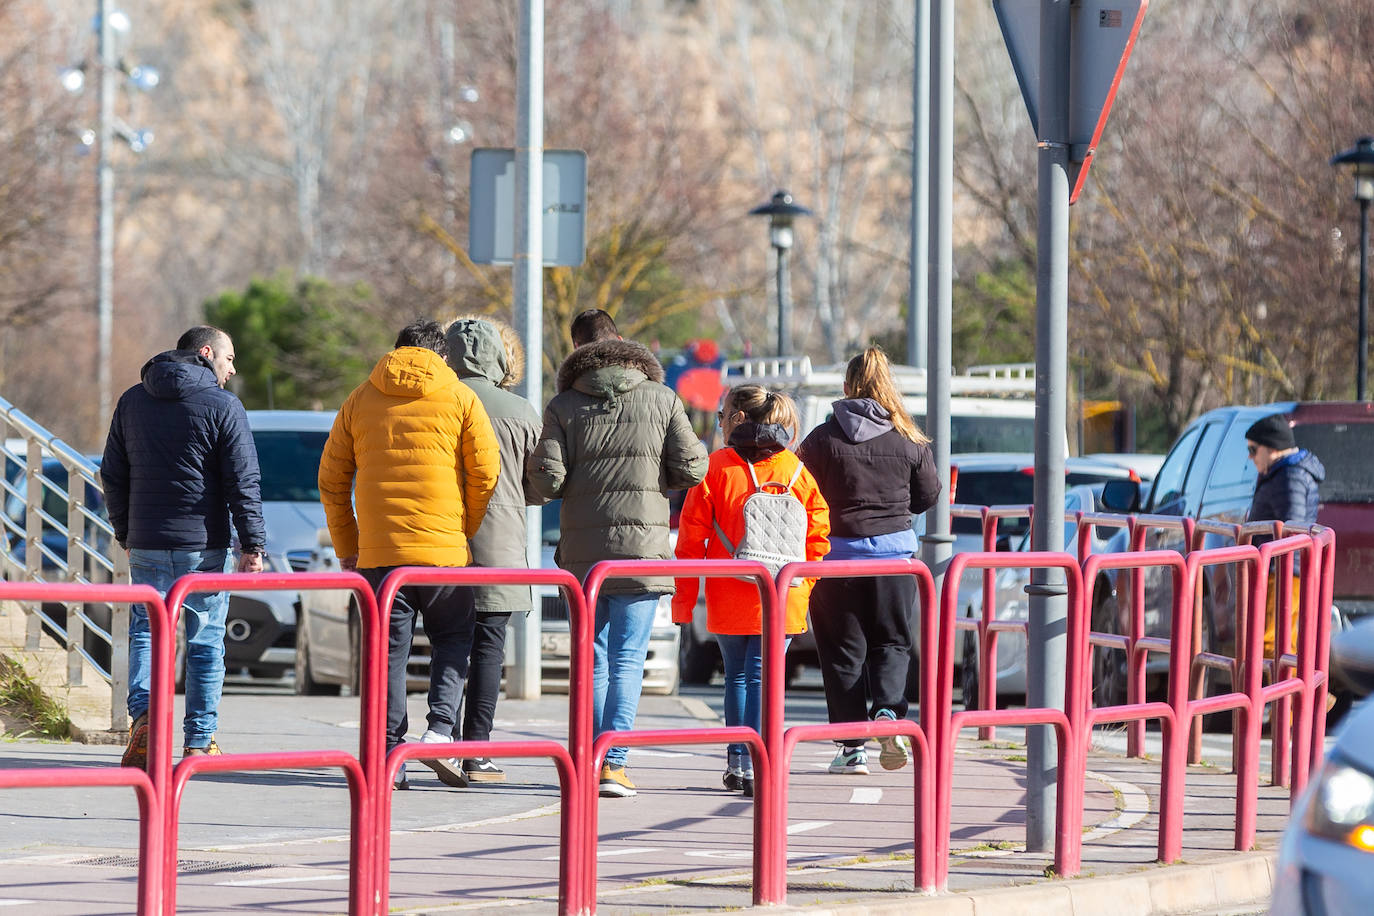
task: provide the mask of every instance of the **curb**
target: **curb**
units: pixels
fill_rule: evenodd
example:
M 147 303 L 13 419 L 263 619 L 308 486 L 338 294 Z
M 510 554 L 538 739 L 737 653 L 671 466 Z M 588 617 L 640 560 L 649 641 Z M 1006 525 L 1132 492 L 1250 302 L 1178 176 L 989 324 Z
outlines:
M 1083 916 L 1110 913 L 1114 916 L 1157 916 L 1248 905 L 1266 906 L 1273 889 L 1276 852 L 1240 853 L 1207 863 L 1160 866 L 1125 875 L 1074 879 L 948 895 L 902 895 L 898 899 L 837 905 L 770 908 L 772 913 L 804 913 L 813 916 L 906 916 L 1000 916 L 1007 913 L 1029 916 L 1048 914 Z

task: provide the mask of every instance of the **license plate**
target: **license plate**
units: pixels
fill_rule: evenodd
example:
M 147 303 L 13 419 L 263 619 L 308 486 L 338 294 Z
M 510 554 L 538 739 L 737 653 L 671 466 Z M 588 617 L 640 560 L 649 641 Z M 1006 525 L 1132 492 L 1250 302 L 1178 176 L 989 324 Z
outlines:
M 571 637 L 570 633 L 546 632 L 541 634 L 541 651 L 543 655 L 559 657 L 570 656 Z

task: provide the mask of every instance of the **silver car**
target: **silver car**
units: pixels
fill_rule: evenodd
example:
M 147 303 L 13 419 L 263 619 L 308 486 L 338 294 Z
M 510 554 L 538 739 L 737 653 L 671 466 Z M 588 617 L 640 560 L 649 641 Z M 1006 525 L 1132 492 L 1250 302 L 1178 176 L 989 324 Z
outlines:
M 336 413 L 332 411 L 249 410 L 247 414 L 260 464 L 262 505 L 266 534 L 265 572 L 304 571 L 317 545 L 317 531 L 325 524 L 317 483 L 320 458 Z M 231 672 L 242 669 L 257 677 L 280 677 L 295 664 L 298 593 L 294 591 L 230 592 L 225 644 L 227 669 Z
M 1313 916 L 1368 912 L 1374 896 L 1374 796 L 1374 704 L 1364 702 L 1346 718 L 1323 763 L 1294 806 L 1281 843 L 1270 912 L 1279 916 Z M 1332 638 L 1331 649 L 1333 685 L 1365 696 L 1374 688 L 1374 623 L 1362 623 Z

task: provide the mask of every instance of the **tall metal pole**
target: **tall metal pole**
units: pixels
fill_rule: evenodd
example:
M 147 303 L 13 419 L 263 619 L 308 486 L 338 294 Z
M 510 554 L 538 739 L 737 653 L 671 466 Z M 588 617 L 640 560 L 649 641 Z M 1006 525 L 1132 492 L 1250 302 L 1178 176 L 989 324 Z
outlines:
M 1368 295 L 1369 214 L 1370 200 L 1361 198 L 1360 203 L 1359 265 L 1357 383 L 1357 400 L 1364 401 L 1367 393 Z
M 1067 370 L 1067 300 L 1069 223 L 1069 55 L 1071 35 L 1071 0 L 1040 0 L 1038 164 L 1038 228 L 1035 455 L 1033 548 L 1038 551 L 1064 550 L 1064 488 Z M 1028 706 L 1063 708 L 1067 634 L 1067 599 L 1062 570 L 1033 570 L 1029 594 L 1028 673 Z M 1057 756 L 1053 733 L 1048 726 L 1034 726 L 1027 731 L 1027 850 L 1040 852 L 1053 849 Z
M 927 366 L 927 344 L 929 290 L 928 285 L 928 261 L 930 202 L 929 186 L 930 100 L 930 0 L 917 0 L 914 13 L 913 45 L 912 112 L 913 116 L 911 173 L 912 205 L 910 224 L 909 272 L 906 362 L 921 369 Z
M 954 69 L 954 28 L 956 0 L 930 0 L 930 104 L 929 211 L 929 331 L 927 346 L 926 423 L 939 479 L 947 484 L 950 478 L 950 437 L 952 246 L 953 129 Z M 921 557 L 935 576 L 940 587 L 953 549 L 948 494 L 927 510 Z M 933 647 L 922 647 L 923 664 L 935 664 Z M 933 613 L 935 608 L 922 608 L 922 613 Z
M 97 341 L 97 368 L 99 400 L 98 430 L 102 433 L 108 425 L 112 411 L 112 300 L 114 235 L 113 172 L 110 160 L 114 121 L 115 83 L 113 76 L 115 67 L 114 32 L 110 19 L 111 0 L 97 0 L 96 9 L 98 28 L 96 63 L 99 99 L 97 125 Z
M 543 227 L 542 208 L 543 134 L 544 0 L 521 0 L 518 25 L 517 100 L 513 274 L 513 316 L 526 350 L 526 371 L 522 393 L 542 416 L 542 361 L 543 357 L 542 298 Z M 507 680 L 507 696 L 531 698 L 540 696 L 541 652 L 539 635 L 542 621 L 541 608 L 537 602 L 528 615 L 513 615 L 515 670 Z M 527 510 L 527 564 L 536 569 L 541 563 L 541 512 L 536 506 Z
M 777 354 L 780 358 L 791 354 L 791 308 L 787 266 L 787 248 L 775 245 L 776 259 L 776 280 L 778 304 Z

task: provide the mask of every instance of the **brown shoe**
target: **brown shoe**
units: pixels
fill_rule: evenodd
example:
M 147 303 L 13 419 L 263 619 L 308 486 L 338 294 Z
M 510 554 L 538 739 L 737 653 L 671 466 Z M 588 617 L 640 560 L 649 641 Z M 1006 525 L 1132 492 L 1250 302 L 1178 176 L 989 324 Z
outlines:
M 222 751 L 212 737 L 208 746 L 202 747 L 183 747 L 183 758 L 204 755 L 215 756 L 222 755 Z
M 147 763 L 148 719 L 147 712 L 135 718 L 131 726 L 129 741 L 121 760 L 121 767 L 134 767 L 146 770 Z

